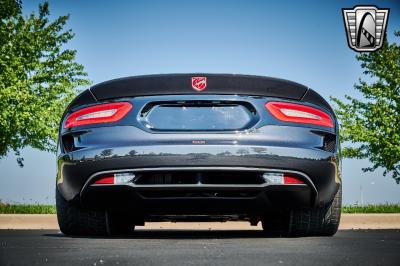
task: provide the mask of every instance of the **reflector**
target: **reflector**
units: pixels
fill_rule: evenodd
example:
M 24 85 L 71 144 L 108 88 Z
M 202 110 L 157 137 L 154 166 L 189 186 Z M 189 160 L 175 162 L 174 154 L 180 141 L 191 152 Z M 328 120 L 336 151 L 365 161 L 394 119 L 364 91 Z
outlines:
M 114 184 L 114 176 L 106 176 L 108 177 L 104 177 L 96 181 L 94 184 Z
M 286 175 L 285 173 L 284 178 L 284 184 L 305 184 L 302 180 L 294 176 Z

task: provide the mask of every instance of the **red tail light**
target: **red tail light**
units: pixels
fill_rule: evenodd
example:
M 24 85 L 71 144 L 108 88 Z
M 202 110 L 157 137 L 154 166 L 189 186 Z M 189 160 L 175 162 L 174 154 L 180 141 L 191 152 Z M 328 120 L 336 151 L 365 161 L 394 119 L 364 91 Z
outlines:
M 115 122 L 121 119 L 132 109 L 132 105 L 128 102 L 118 102 L 116 103 L 110 103 L 97 105 L 81 109 L 69 115 L 66 120 L 64 124 L 64 128 L 70 128 L 78 126 L 93 124 L 104 123 Z
M 311 124 L 323 126 L 333 128 L 334 126 L 332 119 L 328 114 L 316 108 L 299 104 L 290 103 L 284 102 L 269 102 L 264 105 L 274 117 L 282 121 L 298 123 Z

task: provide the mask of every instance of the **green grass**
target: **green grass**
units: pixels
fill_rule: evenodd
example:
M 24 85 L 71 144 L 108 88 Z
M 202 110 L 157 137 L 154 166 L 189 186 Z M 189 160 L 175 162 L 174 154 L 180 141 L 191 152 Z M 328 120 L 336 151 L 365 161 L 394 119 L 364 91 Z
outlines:
M 56 210 L 55 205 L 26 204 L 8 204 L 0 202 L 0 214 L 55 214 Z M 343 206 L 342 213 L 400 213 L 400 204 L 382 204 L 374 205 L 370 204 L 368 205 L 362 205 L 364 206 L 356 205 L 351 205 Z
M 400 213 L 400 204 L 379 204 L 377 205 L 369 204 L 361 206 L 357 205 L 353 205 L 343 206 L 342 211 L 342 213 Z
M 56 210 L 54 205 L 50 205 L 30 204 L 9 204 L 1 203 L 0 201 L 0 214 L 55 214 Z

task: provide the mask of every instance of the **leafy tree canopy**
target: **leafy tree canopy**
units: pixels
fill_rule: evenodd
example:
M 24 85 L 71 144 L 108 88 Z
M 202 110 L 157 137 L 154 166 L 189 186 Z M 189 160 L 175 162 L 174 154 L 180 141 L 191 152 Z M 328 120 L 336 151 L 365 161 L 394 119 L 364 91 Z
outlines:
M 90 84 L 83 66 L 75 62 L 76 51 L 62 48 L 66 43 L 74 37 L 72 29 L 64 29 L 69 15 L 59 17 L 51 22 L 49 18 L 49 6 L 47 2 L 39 5 L 38 14 L 32 13 L 26 17 L 22 15 L 20 0 L 0 0 L 0 158 L 10 151 L 14 151 L 18 154 L 21 149 L 28 146 L 45 151 L 55 151 L 55 146 L 59 121 L 66 106 L 77 93 L 76 87 Z
M 400 183 L 400 47 L 396 42 L 391 44 L 385 41 L 384 45 L 379 51 L 368 53 L 362 53 L 357 56 L 357 60 L 359 60 L 364 71 L 362 72 L 372 81 L 368 82 L 362 79 L 353 87 L 362 94 L 363 98 L 359 99 L 345 95 L 346 101 L 342 101 L 337 98 L 331 98 L 335 105 L 335 110 L 341 125 L 340 135 L 343 142 L 348 143 L 354 143 L 350 146 L 346 146 L 343 150 L 343 156 L 351 158 L 368 159 L 373 165 L 362 170 L 366 171 L 373 171 L 378 168 L 383 168 L 385 176 L 389 174 L 395 179 L 397 183 Z M 400 38 L 400 31 L 396 31 L 395 36 Z

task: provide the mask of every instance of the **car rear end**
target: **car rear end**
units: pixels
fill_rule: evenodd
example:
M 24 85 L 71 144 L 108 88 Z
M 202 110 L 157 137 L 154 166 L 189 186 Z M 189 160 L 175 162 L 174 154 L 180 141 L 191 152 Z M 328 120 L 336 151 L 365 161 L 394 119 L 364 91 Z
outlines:
M 327 103 L 315 92 L 299 84 L 283 80 L 254 76 L 206 74 L 181 74 L 131 77 L 99 84 L 85 91 L 72 102 L 65 112 L 60 128 L 57 188 L 59 206 L 73 206 L 77 212 L 92 211 L 104 220 L 101 232 L 108 232 L 148 221 L 209 220 L 247 220 L 254 224 L 261 220 L 266 230 L 287 234 L 290 219 L 302 212 L 326 209 L 340 193 L 340 160 L 338 152 L 338 126 L 333 112 Z M 65 218 L 65 213 L 59 210 L 59 221 Z M 70 233 L 77 232 L 70 228 L 63 231 Z M 279 220 L 278 227 L 269 221 Z M 90 228 L 82 231 L 89 232 Z

